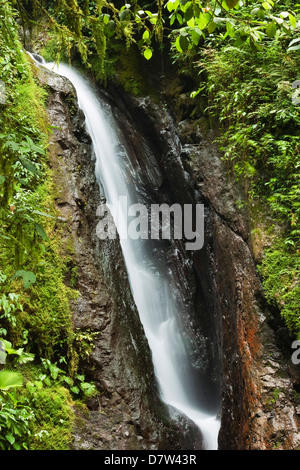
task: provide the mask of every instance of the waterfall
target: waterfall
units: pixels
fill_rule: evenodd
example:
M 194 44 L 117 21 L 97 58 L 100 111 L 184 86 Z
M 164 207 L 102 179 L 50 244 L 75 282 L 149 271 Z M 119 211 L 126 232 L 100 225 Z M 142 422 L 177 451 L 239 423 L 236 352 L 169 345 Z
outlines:
M 145 247 L 144 239 L 120 238 L 121 246 L 132 292 L 151 351 L 154 368 L 162 399 L 167 404 L 184 414 L 198 426 L 202 433 L 205 449 L 210 450 L 218 449 L 217 441 L 220 423 L 216 415 L 210 413 L 198 406 L 191 398 L 195 394 L 195 390 L 191 390 L 193 382 L 190 372 L 190 359 L 178 322 L 178 315 L 176 297 L 154 256 Z M 138 202 L 137 191 L 131 178 L 127 178 L 124 169 L 124 151 L 121 156 L 117 150 L 120 146 L 119 132 L 114 120 L 109 106 L 103 102 L 90 85 L 88 81 L 72 68 L 61 63 L 58 68 L 53 62 L 43 65 L 70 80 L 77 92 L 79 106 L 85 114 L 87 130 L 91 137 L 96 158 L 95 171 L 99 185 L 108 204 L 113 208 L 119 208 L 118 213 L 112 210 L 119 235 L 127 230 L 127 208 L 125 204 L 120 204 L 120 199 L 126 197 L 128 207 Z M 125 163 L 127 171 L 131 165 L 128 157 Z

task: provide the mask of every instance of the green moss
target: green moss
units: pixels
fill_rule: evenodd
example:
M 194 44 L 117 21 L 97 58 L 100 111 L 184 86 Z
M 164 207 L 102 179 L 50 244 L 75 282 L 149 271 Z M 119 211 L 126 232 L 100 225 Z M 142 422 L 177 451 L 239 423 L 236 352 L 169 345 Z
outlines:
M 1 239 L 0 262 L 0 298 L 9 299 L 14 308 L 0 306 L 0 325 L 1 336 L 12 343 L 14 348 L 22 348 L 27 352 L 35 353 L 35 365 L 22 366 L 21 371 L 25 383 L 32 381 L 33 387 L 19 389 L 16 398 L 21 399 L 21 405 L 34 412 L 34 421 L 32 425 L 31 435 L 27 444 L 31 450 L 40 449 L 69 449 L 73 419 L 72 402 L 70 392 L 51 379 L 49 384 L 42 383 L 42 360 L 47 359 L 64 365 L 64 377 L 69 378 L 71 383 L 78 367 L 78 355 L 72 323 L 70 303 L 79 296 L 74 287 L 76 283 L 76 271 L 74 264 L 70 264 L 70 256 L 73 251 L 71 238 L 66 230 L 57 221 L 53 176 L 48 167 L 49 124 L 45 107 L 47 92 L 39 86 L 36 78 L 37 70 L 27 54 L 23 51 L 17 36 L 17 30 L 12 21 L 7 21 L 7 27 L 0 38 L 0 56 L 5 58 L 5 67 L 2 67 L 0 79 L 6 82 L 7 100 L 5 105 L 0 105 L 0 118 L 1 132 L 11 137 L 11 141 L 14 145 L 11 151 L 3 152 L 3 143 L 0 141 L 0 153 L 6 157 L 0 160 L 0 171 L 11 184 L 3 201 L 3 188 L 0 188 L 0 233 Z M 25 288 L 21 277 L 13 279 L 14 274 L 19 267 L 16 263 L 17 257 L 21 270 L 33 272 L 37 280 L 31 287 Z M 34 173 L 17 162 L 18 152 L 38 168 L 38 173 Z M 22 143 L 29 140 L 35 146 L 35 150 L 21 150 Z M 1 166 L 3 160 L 11 165 Z M 66 278 L 72 281 L 67 286 Z M 0 15 L 4 8 L 0 6 Z M 16 256 L 17 251 L 23 256 Z
M 300 272 L 300 262 L 298 253 L 292 251 L 284 245 L 284 239 L 280 239 L 275 242 L 273 246 L 267 250 L 264 258 L 259 268 L 261 274 L 263 278 L 263 283 L 267 299 L 272 303 L 278 306 L 281 310 L 281 314 L 290 330 L 293 333 L 300 339 L 300 305 L 299 301 L 300 295 L 300 286 L 297 280 Z
M 153 75 L 149 69 L 151 67 L 153 73 L 153 63 L 151 64 L 147 63 L 140 53 L 138 49 L 131 47 L 130 49 L 120 46 L 116 46 L 116 50 L 112 52 L 112 56 L 116 55 L 117 59 L 115 66 L 115 75 L 114 80 L 125 89 L 126 92 L 136 97 L 147 96 L 151 96 L 156 101 L 158 101 L 158 91 L 153 82 Z
M 52 30 L 47 37 L 48 38 L 45 45 L 41 48 L 40 53 L 46 62 L 56 62 L 57 60 L 67 62 L 68 58 L 67 49 L 62 45 L 56 32 Z
M 44 89 L 37 85 L 31 73 L 30 72 L 27 80 L 23 83 L 17 83 L 15 91 L 17 98 L 16 106 L 14 111 L 22 116 L 26 116 L 32 128 L 40 129 L 42 140 L 45 143 L 47 142 L 43 136 L 47 134 L 48 122 L 45 109 L 45 102 L 47 95 Z
M 35 415 L 35 419 L 29 446 L 29 450 L 69 450 L 72 437 L 72 429 L 74 418 L 74 413 L 71 408 L 73 403 L 69 391 L 63 387 L 60 386 L 56 387 L 47 387 L 40 390 L 36 390 L 34 394 L 31 398 L 31 405 Z

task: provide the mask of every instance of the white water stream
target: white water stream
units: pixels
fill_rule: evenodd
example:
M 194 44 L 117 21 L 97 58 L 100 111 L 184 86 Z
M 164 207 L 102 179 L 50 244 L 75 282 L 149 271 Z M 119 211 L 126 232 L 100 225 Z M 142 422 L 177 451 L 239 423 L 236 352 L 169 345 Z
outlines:
M 185 372 L 190 361 L 177 321 L 176 300 L 158 266 L 155 266 L 155 257 L 148 262 L 147 257 L 149 256 L 143 246 L 143 240 L 132 240 L 129 238 L 120 240 L 124 258 L 134 299 L 139 313 L 152 354 L 153 365 L 163 400 L 190 418 L 200 429 L 203 435 L 205 450 L 216 450 L 218 446 L 217 441 L 220 423 L 215 415 L 208 414 L 202 409 L 197 409 L 191 403 Z M 132 186 L 129 188 L 123 172 L 121 158 L 116 149 L 119 143 L 118 130 L 110 114 L 107 105 L 103 104 L 86 79 L 81 76 L 75 69 L 61 63 L 58 68 L 53 64 L 48 63 L 44 66 L 69 79 L 76 89 L 79 105 L 85 114 L 87 130 L 91 137 L 96 158 L 96 176 L 103 189 L 106 201 L 114 207 L 118 206 L 120 196 L 127 196 L 129 205 L 137 202 L 132 197 Z M 127 213 L 121 213 L 116 223 L 119 233 L 127 227 Z

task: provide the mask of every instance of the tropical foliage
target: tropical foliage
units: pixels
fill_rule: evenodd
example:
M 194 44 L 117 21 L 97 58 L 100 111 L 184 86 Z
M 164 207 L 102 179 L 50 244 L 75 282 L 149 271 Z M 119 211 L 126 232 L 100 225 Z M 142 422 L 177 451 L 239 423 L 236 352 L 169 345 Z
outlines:
M 70 301 L 78 295 L 72 286 L 67 286 L 65 280 L 68 268 L 69 252 L 62 250 L 61 236 L 55 228 L 57 214 L 53 202 L 51 176 L 48 160 L 48 144 L 51 131 L 45 109 L 46 91 L 38 86 L 27 55 L 21 44 L 16 20 L 18 14 L 11 9 L 11 2 L 0 2 L 0 63 L 1 67 L 0 144 L 0 365 L 0 448 L 5 450 L 34 449 L 67 449 L 70 443 L 73 412 L 71 408 L 72 400 L 96 394 L 94 385 L 88 382 L 78 369 L 79 356 L 76 335 L 72 327 L 70 312 Z

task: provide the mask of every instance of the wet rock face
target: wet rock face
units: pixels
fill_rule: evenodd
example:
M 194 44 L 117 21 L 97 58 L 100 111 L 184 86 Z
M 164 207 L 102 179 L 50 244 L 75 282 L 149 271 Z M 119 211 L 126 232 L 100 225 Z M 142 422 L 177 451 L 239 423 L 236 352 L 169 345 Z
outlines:
M 148 204 L 179 204 L 183 209 L 185 204 L 203 203 L 203 198 L 190 175 L 183 166 L 181 157 L 182 145 L 171 115 L 160 106 L 152 102 L 149 98 L 133 99 L 114 90 L 110 98 L 113 111 L 124 137 L 124 144 L 132 163 L 135 167 L 136 179 L 142 189 L 140 193 L 140 202 Z M 218 329 L 215 324 L 214 289 L 209 275 L 210 261 L 207 246 L 201 253 L 201 264 L 205 277 L 201 283 L 193 260 L 194 254 L 185 249 L 186 239 L 180 240 L 175 239 L 151 244 L 160 260 L 173 292 L 178 293 L 176 297 L 180 321 L 187 341 L 190 345 L 191 363 L 194 379 L 194 400 L 201 408 L 214 413 L 219 409 L 219 351 Z M 157 177 L 153 180 L 151 171 L 154 167 Z M 210 217 L 208 211 L 205 217 Z M 204 290 L 205 296 L 201 295 Z
M 222 381 L 222 425 L 219 438 L 220 449 L 296 449 L 299 445 L 299 411 L 295 394 L 295 388 L 299 382 L 299 371 L 292 365 L 288 339 L 285 344 L 286 350 L 282 349 L 278 341 L 278 332 L 270 327 L 275 321 L 265 301 L 261 284 L 257 272 L 253 246 L 250 234 L 248 215 L 246 210 L 240 208 L 244 193 L 228 178 L 226 169 L 219 158 L 217 150 L 212 142 L 214 138 L 213 133 L 207 133 L 202 136 L 198 149 L 187 152 L 188 145 L 184 146 L 184 158 L 187 154 L 186 164 L 198 185 L 210 209 L 211 217 L 209 226 L 213 273 L 221 329 Z
M 207 221 L 207 244 L 210 255 L 210 274 L 214 283 L 216 324 L 219 328 L 221 364 L 222 410 L 222 423 L 219 439 L 219 449 L 297 449 L 299 445 L 299 410 L 295 394 L 299 381 L 299 372 L 291 362 L 290 339 L 285 344 L 286 350 L 282 349 L 278 341 L 279 333 L 283 328 L 273 330 L 274 318 L 264 299 L 261 283 L 256 270 L 255 247 L 252 243 L 246 206 L 242 204 L 244 198 L 242 189 L 230 179 L 226 168 L 220 159 L 216 147 L 213 143 L 215 137 L 214 132 L 203 132 L 196 145 L 191 145 L 189 140 L 182 135 L 183 150 L 181 155 L 184 167 L 189 171 L 201 192 L 211 216 Z M 200 252 L 194 258 L 195 265 L 200 274 L 199 280 L 201 284 L 205 274 Z
M 299 389 L 299 371 L 292 365 L 290 355 L 285 357 L 277 342 L 277 333 L 271 328 L 272 316 L 264 300 L 261 283 L 257 273 L 247 211 L 245 206 L 243 189 L 231 180 L 214 143 L 215 135 L 201 119 L 197 121 L 173 117 L 161 106 L 155 104 L 148 98 L 132 99 L 114 89 L 111 101 L 121 128 L 129 138 L 131 155 L 139 154 L 139 168 L 144 178 L 144 186 L 156 202 L 205 203 L 205 243 L 202 250 L 187 253 L 181 244 L 176 245 L 181 256 L 175 259 L 171 246 L 163 262 L 170 266 L 172 274 L 170 281 L 175 290 L 179 286 L 190 309 L 185 326 L 188 332 L 188 323 L 192 324 L 197 351 L 194 363 L 201 362 L 198 371 L 201 378 L 198 391 L 212 397 L 212 402 L 205 405 L 215 411 L 220 404 L 221 427 L 219 438 L 219 449 L 295 449 L 299 447 L 299 407 L 294 393 Z M 154 185 L 148 177 L 150 164 L 154 166 L 157 177 Z

